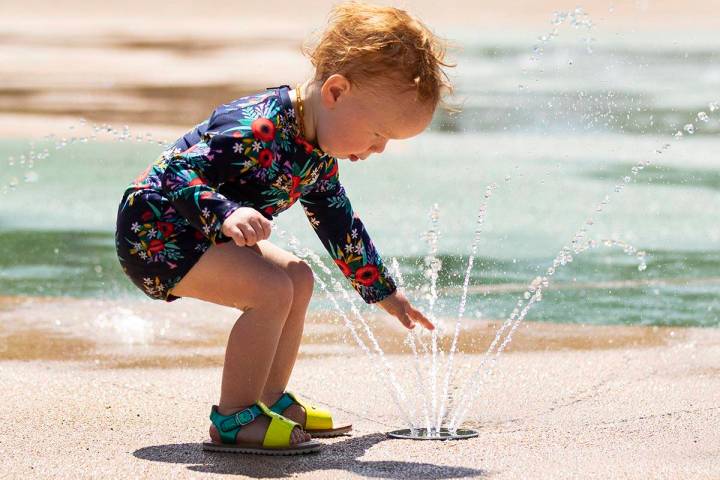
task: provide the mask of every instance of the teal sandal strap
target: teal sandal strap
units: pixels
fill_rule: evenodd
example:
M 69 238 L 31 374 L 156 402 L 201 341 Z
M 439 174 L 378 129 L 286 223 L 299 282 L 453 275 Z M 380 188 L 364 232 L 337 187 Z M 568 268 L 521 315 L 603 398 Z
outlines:
M 256 404 L 238 412 L 228 415 L 221 415 L 218 410 L 218 405 L 213 405 L 211 410 L 210 419 L 217 429 L 223 443 L 230 444 L 234 444 L 235 442 L 237 431 L 245 425 L 250 423 L 260 416 L 264 414 L 258 405 Z
M 270 410 L 276 413 L 281 414 L 290 406 L 295 402 L 293 398 L 285 392 L 270 408 Z

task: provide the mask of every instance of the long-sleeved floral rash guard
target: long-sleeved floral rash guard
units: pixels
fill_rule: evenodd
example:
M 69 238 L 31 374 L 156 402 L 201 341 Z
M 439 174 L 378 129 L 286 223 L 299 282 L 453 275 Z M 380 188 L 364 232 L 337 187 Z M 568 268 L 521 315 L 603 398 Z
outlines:
M 396 288 L 361 221 L 354 213 L 338 177 L 337 159 L 327 155 L 299 135 L 292 103 L 286 86 L 269 88 L 266 92 L 244 97 L 218 107 L 208 119 L 182 137 L 128 186 L 119 205 L 115 238 L 118 257 L 124 272 L 149 297 L 170 302 L 180 298 L 168 293 L 211 245 L 231 241 L 221 230 L 224 220 L 239 207 L 253 207 L 269 219 L 300 201 L 312 226 L 336 264 L 365 302 L 374 303 L 393 293 Z

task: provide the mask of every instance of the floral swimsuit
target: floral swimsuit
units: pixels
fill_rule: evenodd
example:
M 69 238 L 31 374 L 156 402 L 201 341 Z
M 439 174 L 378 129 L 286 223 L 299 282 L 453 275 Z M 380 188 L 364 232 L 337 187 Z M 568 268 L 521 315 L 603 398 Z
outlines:
M 396 288 L 361 221 L 355 214 L 339 180 L 337 159 L 326 154 L 299 135 L 288 85 L 283 85 L 221 105 L 207 119 L 178 140 L 126 188 L 118 209 L 115 239 L 118 257 L 124 273 L 149 297 L 170 302 L 180 298 L 169 293 L 211 245 L 233 241 L 221 232 L 223 221 L 239 207 L 252 207 L 269 219 L 286 210 L 299 200 L 312 226 L 336 264 L 365 302 L 374 303 L 393 293 Z

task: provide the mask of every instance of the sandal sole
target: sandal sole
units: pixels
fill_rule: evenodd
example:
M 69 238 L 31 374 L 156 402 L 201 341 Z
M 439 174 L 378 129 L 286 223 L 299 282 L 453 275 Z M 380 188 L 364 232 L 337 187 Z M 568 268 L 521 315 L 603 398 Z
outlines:
M 203 450 L 207 451 L 240 453 L 261 455 L 282 456 L 298 455 L 311 453 L 319 451 L 324 445 L 317 442 L 310 441 L 299 444 L 292 448 L 265 448 L 254 446 L 250 446 L 231 444 L 218 444 L 211 442 L 203 442 Z
M 304 430 L 308 433 L 314 438 L 330 438 L 340 436 L 349 433 L 352 429 L 352 425 L 331 429 L 323 430 Z

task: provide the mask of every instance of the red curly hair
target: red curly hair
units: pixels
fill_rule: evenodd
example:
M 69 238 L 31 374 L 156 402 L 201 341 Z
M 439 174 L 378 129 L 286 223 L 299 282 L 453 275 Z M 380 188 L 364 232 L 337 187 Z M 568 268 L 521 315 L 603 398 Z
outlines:
M 327 27 L 320 37 L 303 45 L 303 53 L 308 56 L 315 69 L 314 80 L 324 82 L 331 74 L 342 74 L 353 84 L 368 84 L 374 87 L 386 85 L 389 79 L 392 85 L 404 90 L 416 89 L 416 100 L 424 103 L 428 102 L 434 107 L 441 103 L 443 95 L 452 92 L 452 86 L 443 68 L 456 66 L 446 62 L 445 58 L 448 42 L 438 37 L 420 21 L 403 10 L 392 7 L 372 5 L 356 1 L 350 1 L 335 6 L 330 13 Z

